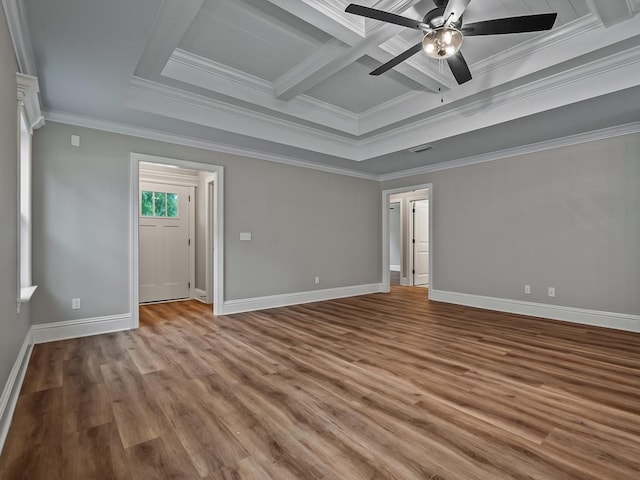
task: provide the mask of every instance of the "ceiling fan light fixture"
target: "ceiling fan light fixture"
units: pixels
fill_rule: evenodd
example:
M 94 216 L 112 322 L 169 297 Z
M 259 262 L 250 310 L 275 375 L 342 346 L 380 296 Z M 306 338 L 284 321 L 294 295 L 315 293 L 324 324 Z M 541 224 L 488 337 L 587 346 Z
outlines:
M 423 50 L 429 57 L 437 59 L 446 59 L 456 54 L 462 45 L 463 41 L 463 36 L 461 32 L 455 28 L 449 26 L 435 29 L 425 35 L 422 41 Z

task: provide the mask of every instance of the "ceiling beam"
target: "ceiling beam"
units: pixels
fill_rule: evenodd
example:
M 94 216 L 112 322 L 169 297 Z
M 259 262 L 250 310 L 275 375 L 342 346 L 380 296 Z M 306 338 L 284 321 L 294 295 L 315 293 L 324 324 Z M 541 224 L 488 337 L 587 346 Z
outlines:
M 633 17 L 633 8 L 631 0 L 586 0 L 587 5 L 590 9 L 601 21 L 606 28 L 629 19 Z
M 327 2 L 319 2 L 315 0 L 268 0 L 335 37 L 324 45 L 313 54 L 285 73 L 274 82 L 274 90 L 276 97 L 282 100 L 289 100 L 309 89 L 367 54 L 382 63 L 390 59 L 389 52 L 393 55 L 399 53 L 391 52 L 389 47 L 381 48 L 380 45 L 393 37 L 402 30 L 398 26 L 371 21 L 344 12 L 342 8 L 328 7 Z M 447 81 L 424 69 L 417 68 L 409 63 L 395 70 L 431 91 L 436 91 L 442 85 L 450 85 Z M 376 5 L 376 8 L 404 12 L 419 0 L 385 0 Z
M 203 5 L 204 0 L 164 0 L 157 18 L 134 74 L 136 76 L 151 79 L 157 78 L 177 47 Z

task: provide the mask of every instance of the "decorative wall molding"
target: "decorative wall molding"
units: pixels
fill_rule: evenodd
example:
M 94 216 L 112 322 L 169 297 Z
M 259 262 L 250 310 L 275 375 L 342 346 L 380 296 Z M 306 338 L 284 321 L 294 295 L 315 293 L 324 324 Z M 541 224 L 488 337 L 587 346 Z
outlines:
M 127 88 L 125 106 L 134 109 L 245 135 L 250 135 L 256 138 L 285 144 L 314 151 L 323 152 L 349 159 L 357 159 L 357 149 L 352 140 L 336 134 L 327 132 L 291 121 L 278 118 L 243 107 L 238 106 L 148 80 L 134 77 Z
M 2 2 L 8 26 L 20 72 L 27 75 L 37 76 L 36 63 L 31 41 L 31 36 L 28 24 L 26 10 L 23 0 L 2 0 Z
M 295 158 L 282 155 L 273 154 L 251 149 L 189 137 L 176 135 L 161 131 L 118 122 L 114 122 L 57 111 L 45 111 L 45 118 L 50 121 L 65 124 L 78 126 L 113 133 L 126 135 L 212 151 L 268 161 L 342 175 L 372 180 L 380 180 L 378 175 L 315 163 L 308 162 Z
M 339 107 L 316 99 L 307 95 L 300 95 L 289 101 L 278 100 L 274 95 L 274 85 L 270 82 L 211 60 L 180 49 L 176 49 L 167 63 L 162 72 L 164 76 L 234 98 L 270 109 L 277 113 L 294 117 L 355 135 L 358 127 L 358 115 Z
M 636 315 L 590 310 L 578 308 L 529 302 L 446 291 L 430 290 L 429 295 L 430 300 L 491 310 L 538 317 L 569 322 L 635 332 L 640 332 L 640 315 Z
M 17 100 L 22 103 L 28 124 L 32 132 L 44 125 L 45 120 L 40 108 L 40 104 L 38 95 L 39 91 L 39 86 L 38 79 L 32 76 L 16 73 L 17 93 Z
M 225 315 L 280 307 L 335 299 L 381 292 L 381 284 L 376 283 L 374 284 L 369 284 L 325 289 L 267 296 L 258 297 L 234 300 L 228 300 L 224 302 L 223 313 Z
M 204 290 L 195 287 L 194 292 L 194 299 L 199 301 L 203 303 L 207 303 L 206 298 L 207 300 L 207 292 Z
M 30 329 L 27 333 L 1 394 L 0 399 L 0 454 L 2 451 L 11 423 L 13 415 L 30 358 L 33 347 L 32 331 Z
M 640 77 L 640 45 L 636 47 L 609 55 L 578 66 L 499 93 L 495 93 L 489 98 L 480 98 L 473 102 L 466 103 L 459 108 L 447 109 L 426 119 L 389 130 L 358 143 L 362 147 L 361 158 L 391 153 L 412 145 L 430 142 L 537 113 L 636 86 L 636 78 Z M 466 119 L 461 123 L 460 118 Z
M 539 35 L 533 39 L 518 44 L 512 47 L 473 64 L 470 66 L 475 76 L 479 76 L 494 70 L 508 63 L 521 60 L 530 57 L 534 52 L 539 52 L 556 47 L 561 43 L 573 38 L 578 37 L 601 26 L 599 18 L 593 14 L 589 14 L 552 30 Z
M 146 182 L 166 184 L 177 185 L 192 187 L 198 187 L 198 177 L 197 173 L 191 174 L 182 173 L 179 170 L 175 172 L 169 172 L 161 171 L 141 165 L 139 169 L 139 180 L 142 182 Z
M 407 177 L 487 162 L 518 156 L 595 141 L 631 134 L 640 133 L 640 122 L 632 123 L 574 135 L 512 148 L 440 163 L 392 173 L 380 176 L 380 180 L 384 181 Z
M 32 329 L 33 335 L 33 343 L 37 344 L 82 337 L 122 331 L 131 329 L 132 325 L 132 318 L 130 313 L 114 315 L 99 317 L 33 325 Z

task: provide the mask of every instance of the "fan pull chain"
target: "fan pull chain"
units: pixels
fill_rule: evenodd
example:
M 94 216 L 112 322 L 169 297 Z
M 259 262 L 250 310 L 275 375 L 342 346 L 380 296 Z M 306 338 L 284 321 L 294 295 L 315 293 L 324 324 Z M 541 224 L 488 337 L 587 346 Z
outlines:
M 441 103 L 444 103 L 444 95 L 442 91 L 442 88 L 440 87 L 439 86 L 438 90 L 440 94 L 440 97 Z

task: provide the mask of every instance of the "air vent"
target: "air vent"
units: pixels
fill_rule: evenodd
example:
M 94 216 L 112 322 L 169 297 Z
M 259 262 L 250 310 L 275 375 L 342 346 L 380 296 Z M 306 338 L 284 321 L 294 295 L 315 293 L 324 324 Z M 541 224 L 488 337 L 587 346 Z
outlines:
M 425 151 L 427 151 L 433 149 L 433 146 L 432 146 L 428 144 L 423 144 L 411 148 L 407 150 L 413 153 L 419 153 Z

